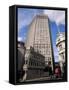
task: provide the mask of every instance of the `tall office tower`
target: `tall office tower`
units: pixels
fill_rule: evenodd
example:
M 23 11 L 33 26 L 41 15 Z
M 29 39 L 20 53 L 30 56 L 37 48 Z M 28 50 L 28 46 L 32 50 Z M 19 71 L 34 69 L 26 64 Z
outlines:
M 48 16 L 42 14 L 40 15 L 36 15 L 29 26 L 28 34 L 26 42 L 26 48 L 29 49 L 31 48 L 29 47 L 33 47 L 35 50 L 36 51 L 40 53 L 45 56 L 45 64 L 48 65 L 48 64 L 51 65 L 53 71 L 53 66 L 54 60 L 53 53 L 52 42 L 51 37 L 52 39 L 49 26 L 49 20 Z

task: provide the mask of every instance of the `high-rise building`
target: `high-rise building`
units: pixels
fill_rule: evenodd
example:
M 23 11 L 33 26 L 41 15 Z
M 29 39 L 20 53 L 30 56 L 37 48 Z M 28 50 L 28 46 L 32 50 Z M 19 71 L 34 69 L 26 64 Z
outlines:
M 47 16 L 43 14 L 40 15 L 36 15 L 29 26 L 29 28 L 26 42 L 26 48 L 29 49 L 31 48 L 29 47 L 33 47 L 35 51 L 39 52 L 41 54 L 45 57 L 45 63 L 46 65 L 50 64 L 52 68 L 53 71 L 54 58 L 53 54 L 52 41 L 51 32 L 49 23 L 49 19 L 48 16 Z

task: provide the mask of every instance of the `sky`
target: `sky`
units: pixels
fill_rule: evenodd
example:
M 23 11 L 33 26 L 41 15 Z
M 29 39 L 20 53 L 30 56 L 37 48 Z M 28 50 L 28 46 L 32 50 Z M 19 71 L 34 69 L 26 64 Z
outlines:
M 45 10 L 41 9 L 34 9 L 22 8 L 18 8 L 18 41 L 22 41 L 25 42 L 27 36 L 28 28 L 29 23 L 30 24 L 34 17 L 35 16 L 38 14 L 43 14 L 48 15 L 50 22 L 49 21 L 51 33 L 52 38 L 52 42 L 53 46 L 54 56 L 55 62 L 58 62 L 58 53 L 56 45 L 56 40 L 58 31 L 58 27 L 60 32 L 65 32 L 65 11 L 54 10 L 50 10 L 44 9 Z

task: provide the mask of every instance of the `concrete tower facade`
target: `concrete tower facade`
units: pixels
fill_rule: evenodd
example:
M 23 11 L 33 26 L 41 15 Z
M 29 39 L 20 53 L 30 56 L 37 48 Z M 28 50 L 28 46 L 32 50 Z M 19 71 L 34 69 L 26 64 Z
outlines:
M 53 38 L 51 36 L 49 24 L 49 20 L 48 16 L 44 15 L 36 15 L 29 26 L 29 29 L 26 42 L 26 48 L 29 49 L 31 48 L 29 47 L 33 47 L 35 51 L 40 53 L 41 54 L 45 57 L 45 64 L 48 65 L 50 63 L 53 71 L 53 66 L 54 60 L 53 53 L 52 42 L 51 38 Z

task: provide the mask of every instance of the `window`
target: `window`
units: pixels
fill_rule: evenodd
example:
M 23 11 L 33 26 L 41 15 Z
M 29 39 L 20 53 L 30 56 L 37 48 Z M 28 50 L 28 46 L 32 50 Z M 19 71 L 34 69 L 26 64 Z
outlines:
M 31 61 L 31 65 L 32 67 L 32 63 Z
M 28 62 L 26 59 L 25 63 L 27 64 Z
M 58 39 L 58 43 L 60 40 L 61 39 Z
M 30 61 L 29 64 L 30 66 Z
M 38 67 L 38 62 L 37 65 Z
M 64 60 L 64 55 L 62 57 Z
M 64 59 L 64 53 L 61 54 L 62 59 Z
M 62 49 L 62 45 L 60 43 L 59 48 L 61 51 Z

